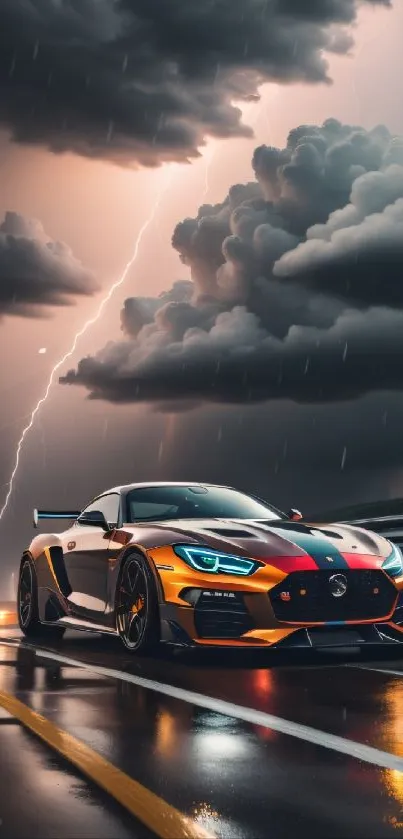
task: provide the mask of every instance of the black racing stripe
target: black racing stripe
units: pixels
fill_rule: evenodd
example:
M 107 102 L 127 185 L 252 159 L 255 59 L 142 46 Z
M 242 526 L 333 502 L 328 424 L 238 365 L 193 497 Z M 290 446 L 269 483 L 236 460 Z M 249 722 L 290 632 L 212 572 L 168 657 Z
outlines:
M 286 540 L 295 544 L 307 553 L 316 563 L 319 569 L 349 569 L 348 563 L 334 545 L 321 534 L 320 531 L 308 528 L 304 525 L 299 525 L 297 523 L 284 527 L 270 526 L 267 528 Z

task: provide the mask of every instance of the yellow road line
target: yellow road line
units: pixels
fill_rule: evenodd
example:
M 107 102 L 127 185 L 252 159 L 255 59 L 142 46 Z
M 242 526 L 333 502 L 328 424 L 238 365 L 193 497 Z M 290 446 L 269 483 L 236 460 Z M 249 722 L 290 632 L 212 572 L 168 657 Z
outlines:
M 194 821 L 181 813 L 158 796 L 114 766 L 86 745 L 8 693 L 0 690 L 0 706 L 17 719 L 43 741 L 109 794 L 141 822 L 162 839 L 214 839 L 214 834 L 209 833 Z

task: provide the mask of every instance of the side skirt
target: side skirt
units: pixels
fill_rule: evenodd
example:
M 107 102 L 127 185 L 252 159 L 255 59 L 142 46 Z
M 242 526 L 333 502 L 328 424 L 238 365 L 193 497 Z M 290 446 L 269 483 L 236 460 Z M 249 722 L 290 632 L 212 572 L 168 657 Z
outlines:
M 116 629 L 87 621 L 80 620 L 70 617 L 62 617 L 52 625 L 59 626 L 63 626 L 73 630 L 112 635 L 118 636 Z M 49 623 L 45 624 L 49 626 Z

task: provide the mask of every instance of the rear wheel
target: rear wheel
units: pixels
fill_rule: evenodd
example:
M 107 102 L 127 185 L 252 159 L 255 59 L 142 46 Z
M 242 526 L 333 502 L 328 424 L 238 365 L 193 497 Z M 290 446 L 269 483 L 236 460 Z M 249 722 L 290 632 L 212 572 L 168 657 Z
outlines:
M 157 646 L 160 636 L 158 602 L 156 587 L 152 573 L 144 557 L 133 553 L 127 559 L 122 568 L 117 588 L 116 601 L 116 626 L 119 635 L 126 648 L 133 652 L 140 653 L 151 652 Z
M 31 559 L 28 557 L 21 562 L 18 585 L 17 604 L 19 626 L 24 635 L 29 638 L 45 638 L 51 640 L 57 640 L 61 638 L 65 631 L 63 627 L 51 626 L 42 624 L 39 619 L 37 581 L 35 567 Z

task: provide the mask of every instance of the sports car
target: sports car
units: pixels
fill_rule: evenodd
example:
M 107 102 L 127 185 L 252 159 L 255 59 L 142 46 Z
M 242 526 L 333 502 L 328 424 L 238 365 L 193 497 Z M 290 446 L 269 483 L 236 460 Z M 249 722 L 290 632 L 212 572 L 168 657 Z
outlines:
M 326 647 L 403 642 L 403 558 L 400 549 L 381 535 L 347 524 L 306 524 L 298 510 L 285 514 L 264 501 L 229 487 L 197 483 L 142 483 L 113 488 L 98 496 L 83 511 L 34 511 L 34 526 L 44 519 L 66 519 L 71 526 L 62 532 L 37 534 L 22 557 L 19 570 L 18 613 L 21 631 L 29 638 L 59 638 L 67 628 L 118 635 L 127 649 L 138 653 L 152 650 L 160 642 L 192 647 Z

